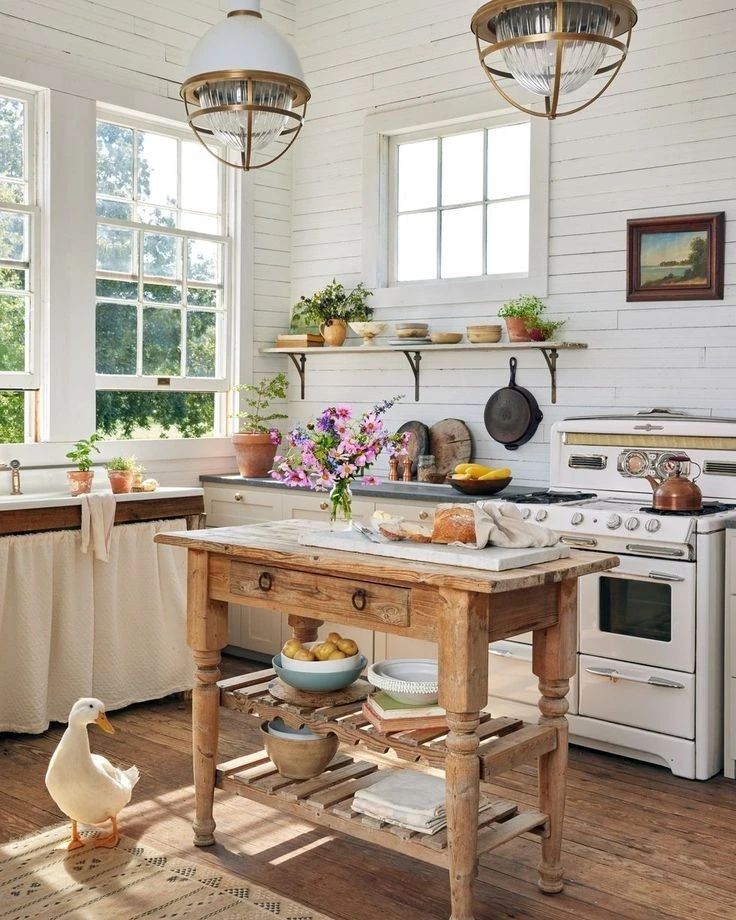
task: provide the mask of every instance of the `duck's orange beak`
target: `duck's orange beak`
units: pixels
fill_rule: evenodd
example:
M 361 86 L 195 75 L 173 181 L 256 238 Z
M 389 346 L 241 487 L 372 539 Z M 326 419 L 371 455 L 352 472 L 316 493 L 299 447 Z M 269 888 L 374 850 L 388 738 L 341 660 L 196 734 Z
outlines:
M 104 713 L 100 712 L 95 720 L 95 724 L 99 726 L 104 732 L 112 734 L 115 733 L 115 729 L 112 726 Z

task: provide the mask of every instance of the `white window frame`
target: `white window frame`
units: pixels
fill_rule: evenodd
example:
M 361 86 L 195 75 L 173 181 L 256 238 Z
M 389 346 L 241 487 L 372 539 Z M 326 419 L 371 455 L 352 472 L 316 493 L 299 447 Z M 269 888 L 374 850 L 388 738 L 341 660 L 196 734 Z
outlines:
M 396 205 L 397 147 L 401 142 L 464 133 L 482 128 L 492 128 L 525 121 L 524 115 L 484 89 L 483 93 L 372 113 L 364 122 L 363 274 L 367 284 L 374 292 L 373 307 L 436 305 L 475 302 L 479 300 L 498 302 L 521 293 L 548 296 L 550 126 L 547 119 L 531 118 L 531 161 L 529 265 L 528 272 L 477 276 L 468 278 L 436 279 L 394 283 L 396 250 Z
M 220 197 L 219 205 L 223 223 L 220 234 L 215 234 L 97 216 L 95 224 L 139 231 L 140 235 L 136 254 L 138 273 L 138 303 L 142 302 L 143 272 L 143 255 L 142 234 L 146 232 L 177 236 L 184 240 L 193 238 L 222 244 L 221 288 L 222 310 L 217 312 L 217 337 L 216 375 L 212 377 L 193 377 L 178 375 L 119 375 L 95 373 L 96 391 L 199 392 L 215 393 L 215 423 L 212 438 L 224 437 L 228 430 L 228 393 L 232 387 L 233 342 L 237 320 L 234 293 L 236 242 L 237 190 L 232 171 L 219 163 L 220 177 L 219 187 Z M 97 105 L 97 119 L 129 128 L 170 136 L 186 142 L 197 142 L 188 126 L 174 122 L 121 111 L 107 106 Z M 182 242 L 182 296 L 185 304 L 187 292 L 187 246 Z M 146 276 L 145 283 L 176 284 L 172 279 Z M 142 326 L 139 307 L 138 338 L 138 358 L 142 345 Z M 95 277 L 120 279 L 116 275 L 96 270 Z M 219 285 L 195 283 L 195 286 L 212 288 Z M 181 184 L 181 161 L 178 165 L 179 193 Z M 105 302 L 115 302 L 115 298 L 104 298 Z M 132 439 L 141 443 L 147 439 Z M 136 148 L 134 144 L 133 153 L 135 162 Z M 159 306 L 152 302 L 149 307 Z M 179 207 L 175 211 L 187 210 Z

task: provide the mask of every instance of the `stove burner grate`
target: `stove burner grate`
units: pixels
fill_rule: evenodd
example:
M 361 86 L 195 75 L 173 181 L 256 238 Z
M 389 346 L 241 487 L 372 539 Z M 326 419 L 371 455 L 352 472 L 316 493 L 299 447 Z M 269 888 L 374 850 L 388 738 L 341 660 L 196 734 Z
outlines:
M 639 508 L 640 511 L 651 514 L 661 516 L 696 517 L 736 510 L 736 505 L 719 503 L 704 503 L 700 510 L 664 510 L 656 509 L 650 506 Z
M 514 497 L 514 503 L 533 504 L 555 504 L 570 503 L 598 498 L 595 493 L 588 493 L 578 492 L 570 493 L 551 491 L 535 491 L 528 493 L 519 495 Z

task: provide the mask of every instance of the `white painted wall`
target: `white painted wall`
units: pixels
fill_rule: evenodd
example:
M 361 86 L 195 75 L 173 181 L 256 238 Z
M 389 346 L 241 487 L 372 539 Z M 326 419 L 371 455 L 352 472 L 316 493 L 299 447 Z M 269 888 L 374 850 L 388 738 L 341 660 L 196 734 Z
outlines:
M 303 418 L 336 396 L 362 405 L 399 391 L 409 394 L 406 404 L 391 416 L 397 423 L 414 417 L 430 423 L 447 416 L 464 417 L 473 429 L 479 459 L 512 465 L 519 480 L 541 483 L 547 480 L 549 428 L 564 416 L 665 405 L 702 413 L 733 414 L 736 407 L 736 240 L 736 94 L 736 2 L 732 0 L 637 0 L 640 16 L 629 61 L 607 94 L 585 113 L 552 124 L 550 206 L 549 308 L 555 316 L 569 317 L 566 338 L 589 342 L 589 350 L 561 356 L 558 405 L 550 406 L 547 372 L 540 354 L 520 355 L 519 382 L 537 395 L 546 418 L 533 442 L 511 455 L 489 439 L 481 423 L 484 404 L 493 391 L 506 383 L 508 372 L 503 352 L 424 356 L 422 402 L 413 404 L 410 371 L 402 355 L 310 358 L 306 404 L 293 397 L 290 408 L 293 418 Z M 400 106 L 495 92 L 480 70 L 468 25 L 476 0 L 297 0 L 296 39 L 314 99 L 294 159 L 291 299 L 314 290 L 335 276 L 349 285 L 362 277 L 363 127 L 367 115 Z M 625 300 L 626 218 L 718 210 L 728 213 L 725 301 L 629 304 Z M 451 296 L 433 307 L 382 307 L 380 294 L 375 298 L 378 319 L 426 318 L 436 330 L 463 330 L 467 322 L 493 321 L 499 303 L 490 284 L 487 297 L 461 305 Z

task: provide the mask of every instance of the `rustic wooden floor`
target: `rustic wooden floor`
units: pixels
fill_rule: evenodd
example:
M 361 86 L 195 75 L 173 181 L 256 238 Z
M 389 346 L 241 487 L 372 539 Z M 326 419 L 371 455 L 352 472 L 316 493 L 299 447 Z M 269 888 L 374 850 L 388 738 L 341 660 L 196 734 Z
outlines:
M 518 839 L 482 861 L 477 888 L 476 920 L 668 920 L 736 920 L 736 785 L 720 777 L 703 784 L 675 778 L 666 770 L 579 749 L 572 752 L 565 840 L 566 891 L 561 896 L 545 897 L 535 889 L 538 842 Z M 160 850 L 193 861 L 221 866 L 324 911 L 336 920 L 443 920 L 450 916 L 446 873 L 434 868 L 349 839 L 336 837 L 246 800 L 217 792 L 218 845 L 201 851 L 190 845 L 191 788 L 189 706 L 184 700 L 172 699 L 138 706 L 110 716 L 118 732 L 112 737 L 90 729 L 93 749 L 125 765 L 135 762 L 142 772 L 133 803 L 122 815 L 123 832 Z M 4 841 L 58 822 L 61 818 L 42 783 L 47 763 L 63 728 L 56 727 L 41 736 L 0 735 L 0 840 Z M 221 760 L 258 749 L 257 733 L 233 713 L 223 711 Z M 501 777 L 497 791 L 522 803 L 534 804 L 535 771 L 523 768 Z M 242 662 L 227 658 L 223 670 L 227 677 L 247 670 Z

